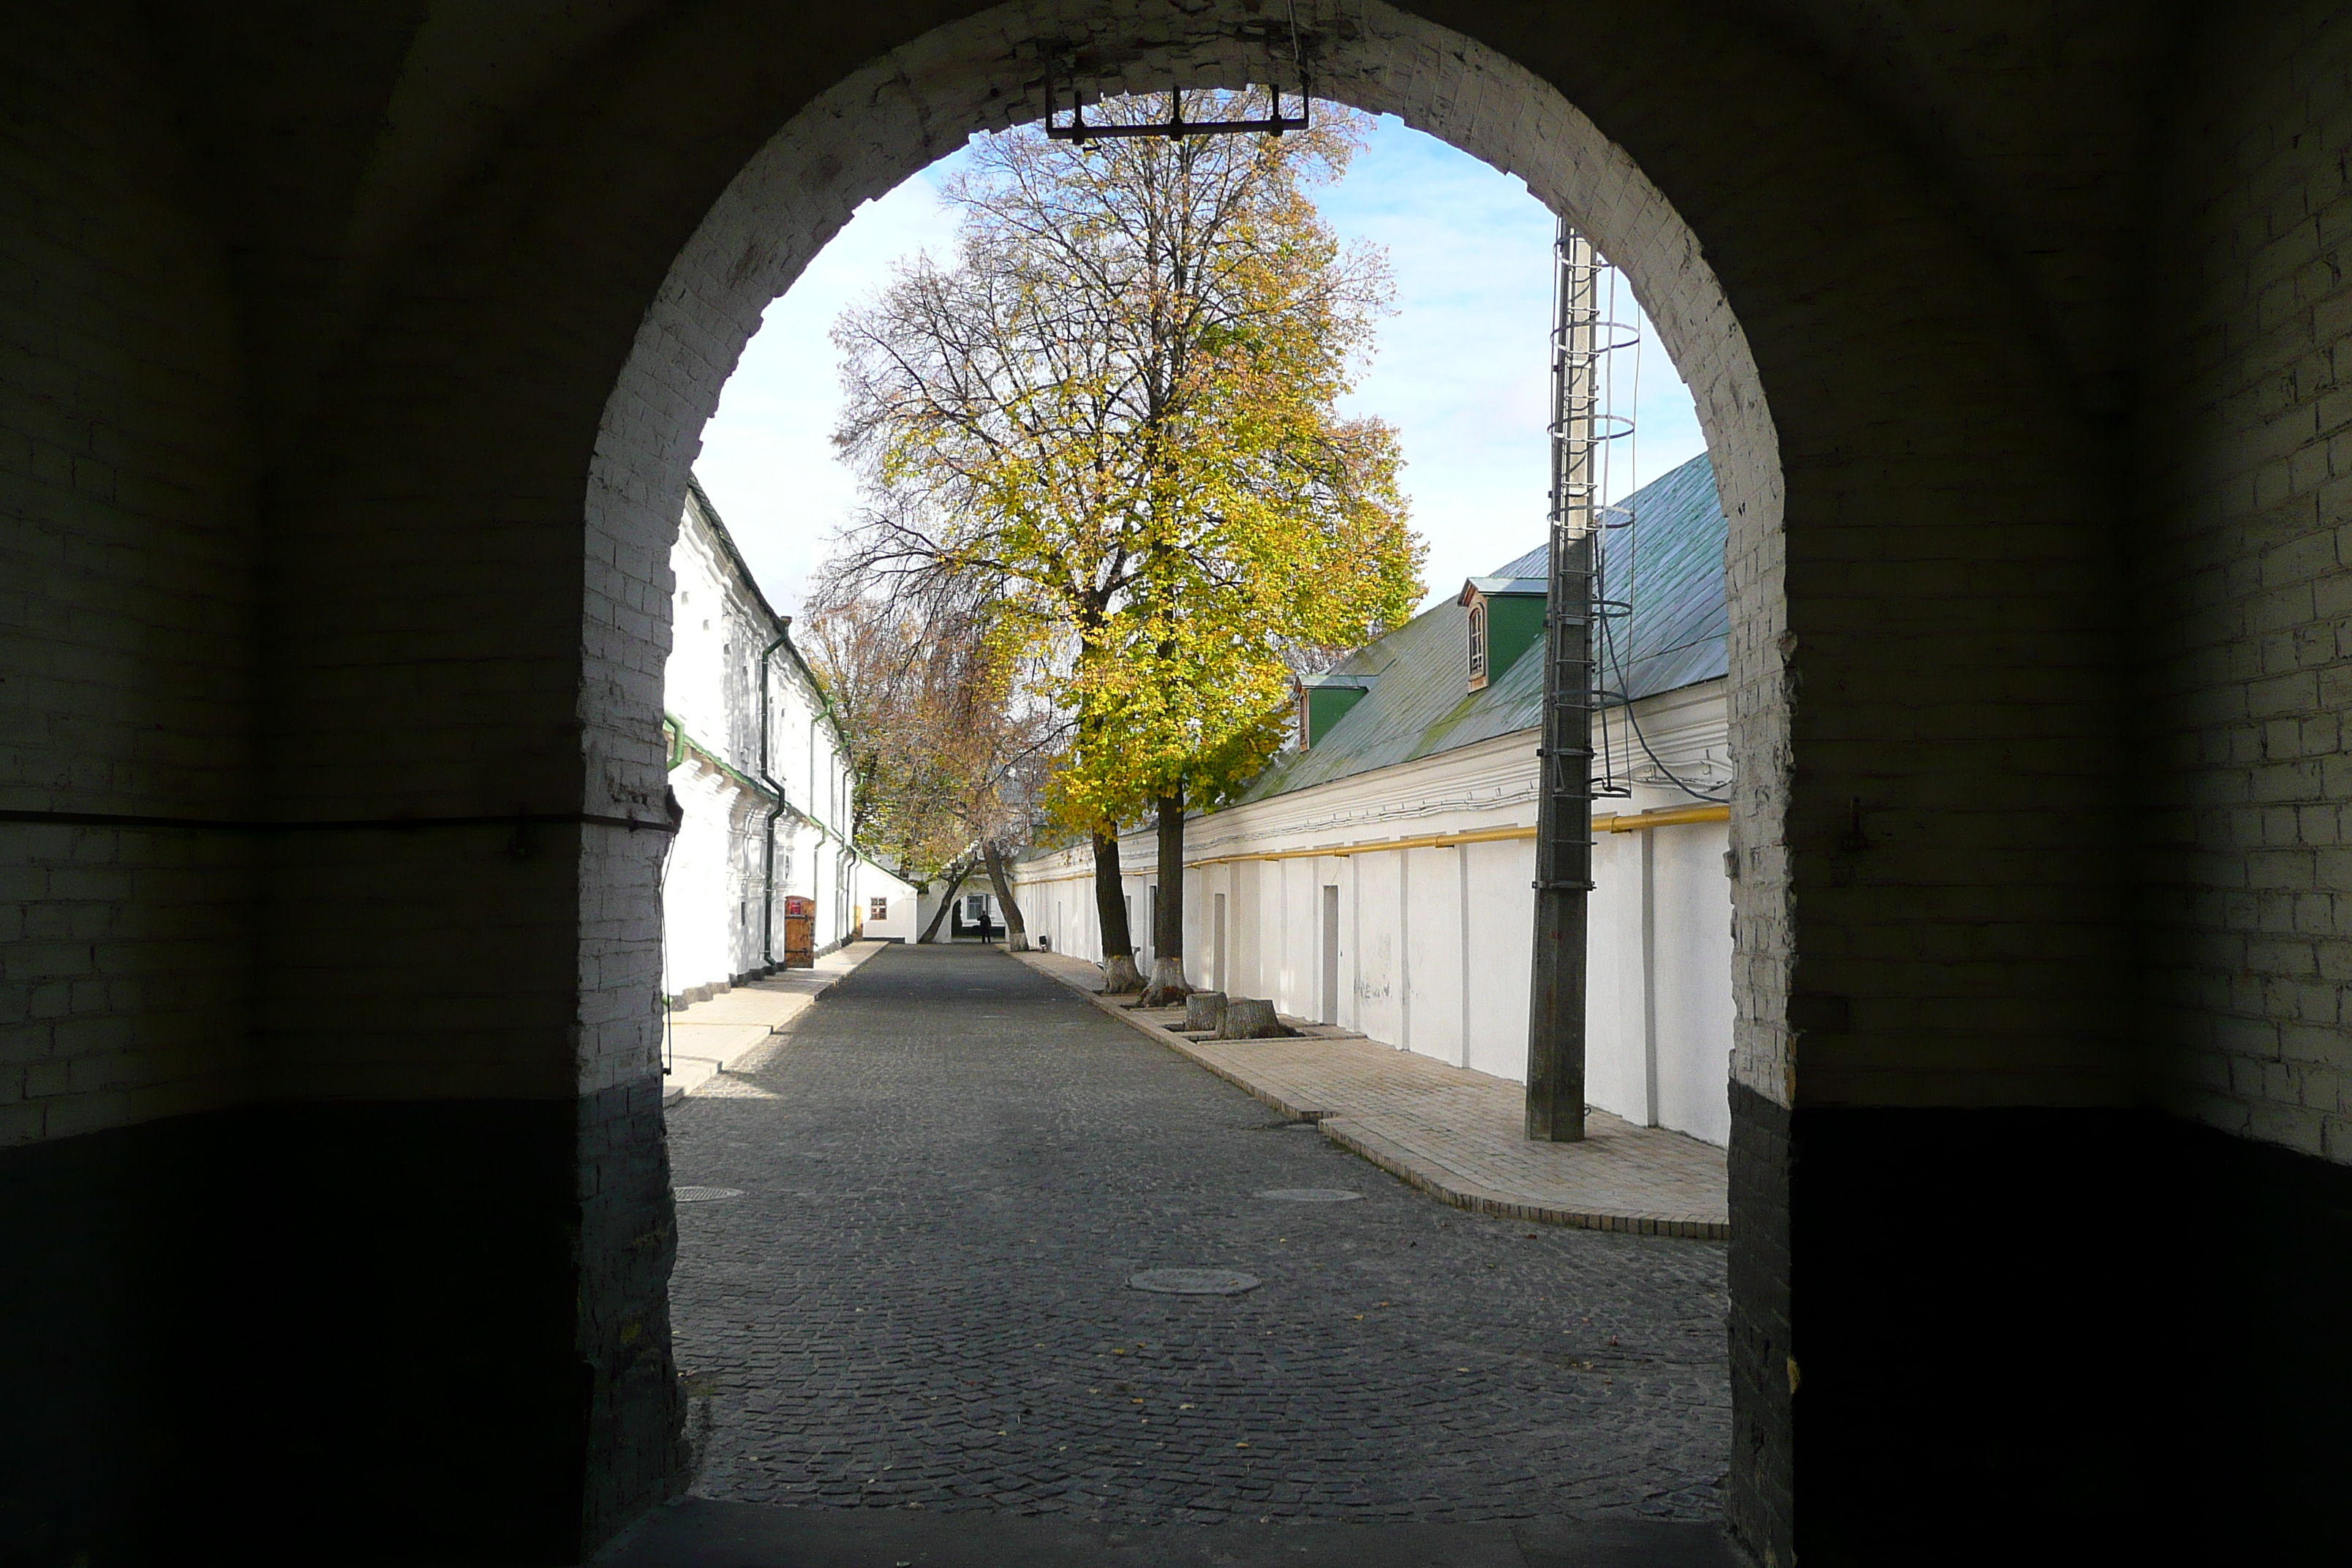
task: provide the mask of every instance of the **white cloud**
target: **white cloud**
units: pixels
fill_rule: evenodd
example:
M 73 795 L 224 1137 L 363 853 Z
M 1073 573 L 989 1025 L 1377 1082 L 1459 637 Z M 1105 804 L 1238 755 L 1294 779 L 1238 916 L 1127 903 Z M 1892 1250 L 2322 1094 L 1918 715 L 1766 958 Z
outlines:
M 1325 216 L 1341 234 L 1388 248 L 1400 312 L 1382 324 L 1378 355 L 1349 401 L 1349 411 L 1380 416 L 1400 427 L 1414 523 L 1430 543 L 1425 576 L 1433 601 L 1541 542 L 1547 486 L 1546 401 L 1553 218 L 1515 179 L 1385 117 L 1345 181 L 1318 194 Z M 894 260 L 923 247 L 943 256 L 952 245 L 953 219 L 935 193 L 954 155 L 862 209 L 765 316 L 707 430 L 698 472 L 772 602 L 790 614 L 831 535 L 854 510 L 855 489 L 828 444 L 838 400 L 835 354 L 826 335 L 838 311 L 878 288 Z M 1689 399 L 1644 323 L 1637 426 L 1638 481 L 1644 482 L 1705 449 Z

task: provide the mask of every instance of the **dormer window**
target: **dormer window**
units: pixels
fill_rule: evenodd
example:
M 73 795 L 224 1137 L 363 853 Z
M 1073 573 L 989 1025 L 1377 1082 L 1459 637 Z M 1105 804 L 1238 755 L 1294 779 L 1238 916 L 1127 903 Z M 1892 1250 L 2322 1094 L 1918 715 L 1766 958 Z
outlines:
M 1542 639 L 1547 584 L 1543 578 L 1496 577 L 1467 579 L 1456 603 L 1465 609 L 1465 629 L 1468 646 L 1468 691 L 1475 693 L 1486 689 L 1492 677 L 1507 675 L 1524 653 Z
M 1368 674 L 1307 676 L 1297 680 L 1300 703 L 1298 739 L 1300 752 L 1309 751 L 1372 689 L 1379 677 Z

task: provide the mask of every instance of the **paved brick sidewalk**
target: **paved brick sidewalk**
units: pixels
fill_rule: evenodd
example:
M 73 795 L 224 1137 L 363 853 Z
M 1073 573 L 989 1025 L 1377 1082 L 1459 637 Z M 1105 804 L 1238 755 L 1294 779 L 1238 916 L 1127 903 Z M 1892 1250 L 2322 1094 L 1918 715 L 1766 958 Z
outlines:
M 1588 1112 L 1586 1141 L 1573 1144 L 1530 1143 L 1523 1134 L 1523 1089 L 1508 1080 L 1438 1062 L 1349 1032 L 1285 1019 L 1305 1032 L 1302 1038 L 1248 1041 L 1194 1040 L 1171 1031 L 1182 1023 L 1181 1008 L 1142 1011 L 1096 994 L 1101 974 L 1091 962 L 1047 952 L 1017 955 L 1188 1057 L 1292 1116 L 1319 1116 L 1325 1135 L 1427 1191 L 1460 1206 L 1511 1217 L 1592 1228 L 1717 1239 L 1729 1236 L 1725 1151 L 1670 1131 L 1641 1128 L 1601 1111 Z
M 969 1510 L 1150 1525 L 1717 1519 L 1730 1439 L 1722 1247 L 1706 1242 L 1532 1226 L 1452 1210 L 1380 1172 L 994 950 L 891 946 L 834 987 L 784 1036 L 667 1118 L 675 1182 L 740 1195 L 679 1204 L 672 1322 L 704 1457 L 693 1491 L 705 1499 L 832 1509 Z M 1241 1270 L 1263 1282 L 1238 1297 L 1159 1296 L 1129 1286 L 1139 1270 L 1182 1267 Z M 1352 1191 L 1349 1202 L 1298 1202 L 1265 1194 L 1305 1189 Z
M 732 1071 L 792 1027 L 815 997 L 890 943 L 877 941 L 852 942 L 816 959 L 812 967 L 781 972 L 672 1012 L 667 1022 L 668 1035 L 664 1088 L 665 1104 L 724 1083 L 719 1076 Z

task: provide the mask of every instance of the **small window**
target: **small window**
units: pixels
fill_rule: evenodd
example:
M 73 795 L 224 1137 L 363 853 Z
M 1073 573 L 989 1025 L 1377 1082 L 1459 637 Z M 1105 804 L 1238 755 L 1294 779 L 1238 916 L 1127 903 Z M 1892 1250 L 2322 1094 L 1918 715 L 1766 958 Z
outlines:
M 1468 689 L 1474 691 L 1485 689 L 1488 679 L 1489 647 L 1487 607 L 1483 595 L 1473 595 L 1468 607 L 1469 678 Z
M 874 898 L 869 900 L 869 910 L 868 919 L 875 921 L 887 921 L 889 917 L 889 900 L 886 898 Z

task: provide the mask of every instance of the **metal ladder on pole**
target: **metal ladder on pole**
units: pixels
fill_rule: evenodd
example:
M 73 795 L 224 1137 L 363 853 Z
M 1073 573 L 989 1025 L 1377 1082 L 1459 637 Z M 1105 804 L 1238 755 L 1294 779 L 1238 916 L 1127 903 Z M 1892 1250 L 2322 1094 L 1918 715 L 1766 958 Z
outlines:
M 1583 1139 L 1589 896 L 1592 889 L 1592 802 L 1597 793 L 1629 794 L 1611 774 L 1605 756 L 1595 779 L 1594 716 L 1609 699 L 1601 679 L 1602 621 L 1616 607 L 1601 596 L 1605 443 L 1631 431 L 1631 420 L 1604 407 L 1601 357 L 1635 341 L 1627 328 L 1606 318 L 1603 275 L 1609 268 L 1587 238 L 1563 218 L 1556 244 L 1554 318 L 1551 337 L 1551 468 L 1545 679 L 1535 883 L 1536 905 L 1526 1117 L 1526 1136 L 1534 1141 L 1572 1142 Z

